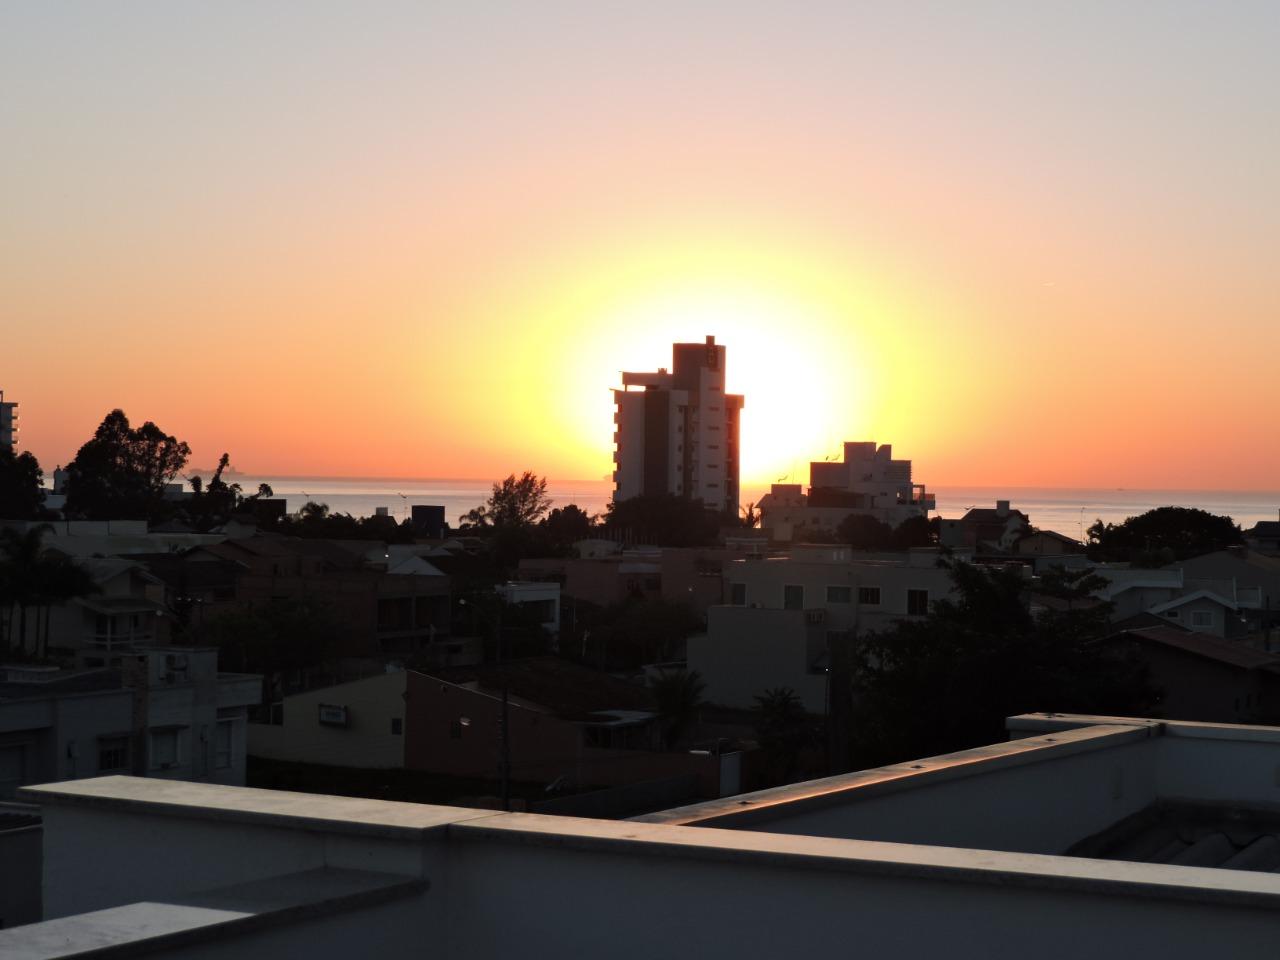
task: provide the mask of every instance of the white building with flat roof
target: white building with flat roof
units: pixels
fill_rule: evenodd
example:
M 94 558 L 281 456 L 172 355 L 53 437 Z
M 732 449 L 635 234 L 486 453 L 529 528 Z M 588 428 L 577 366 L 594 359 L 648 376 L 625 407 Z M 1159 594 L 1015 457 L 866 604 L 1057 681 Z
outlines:
M 725 393 L 726 348 L 709 335 L 704 343 L 678 343 L 673 345 L 673 367 L 652 373 L 623 372 L 621 389 L 614 389 L 615 410 L 614 501 L 620 501 L 639 496 L 673 495 L 699 500 L 710 509 L 737 516 L 739 500 L 739 421 L 744 397 Z
M 161 958 L 295 956 L 322 960 L 360 956 L 470 960 L 505 956 L 646 958 L 677 955 L 709 958 L 859 956 L 1126 960 L 1271 956 L 1280 926 L 1279 728 L 1040 714 L 1010 718 L 1008 742 L 718 800 L 621 822 L 114 777 L 43 786 L 22 791 L 43 813 L 43 922 L 0 931 L 0 955 L 17 960 L 148 955 Z
M 17 411 L 18 403 L 14 401 L 5 401 L 4 396 L 4 391 L 0 389 L 0 447 L 7 447 L 14 450 L 18 445 L 18 437 L 19 429 L 18 422 L 19 416 Z
M 118 773 L 173 779 L 201 780 L 226 784 L 244 784 L 246 767 L 246 729 L 248 709 L 262 701 L 262 676 L 218 672 L 216 648 L 157 647 L 131 651 L 116 658 L 119 668 L 73 671 L 38 665 L 0 666 L 0 801 L 11 800 L 21 785 Z
M 858 514 L 870 516 L 894 528 L 912 517 L 926 517 L 937 504 L 923 484 L 913 483 L 911 460 L 893 459 L 891 445 L 872 442 L 845 442 L 842 461 L 810 462 L 810 491 L 804 495 L 800 484 L 775 484 L 759 503 L 763 525 L 776 540 L 789 541 L 803 539 L 805 529 L 832 531 L 848 516 Z

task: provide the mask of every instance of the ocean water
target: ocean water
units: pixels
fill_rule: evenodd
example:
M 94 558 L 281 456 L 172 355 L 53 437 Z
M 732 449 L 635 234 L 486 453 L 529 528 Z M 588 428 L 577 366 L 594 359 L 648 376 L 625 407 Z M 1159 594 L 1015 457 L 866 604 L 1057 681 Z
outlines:
M 1215 514 L 1229 515 L 1245 529 L 1260 521 L 1280 518 L 1280 492 L 1038 488 L 1032 487 L 945 487 L 931 488 L 937 500 L 937 514 L 949 518 L 960 517 L 971 506 L 994 506 L 997 499 L 1009 499 L 1013 507 L 1027 513 L 1035 526 L 1078 538 L 1098 518 L 1113 524 L 1156 507 L 1172 505 L 1199 508 Z M 298 510 L 309 499 L 327 504 L 332 511 L 360 517 L 374 514 L 379 506 L 398 519 L 408 516 L 408 507 L 415 503 L 444 505 L 448 522 L 456 525 L 461 515 L 484 502 L 491 492 L 492 481 L 448 479 L 375 479 L 307 477 L 260 477 L 229 476 L 250 493 L 263 481 L 270 483 L 277 497 L 286 498 L 290 512 Z M 610 481 L 549 481 L 548 491 L 556 507 L 572 503 L 592 513 L 602 513 L 612 494 Z M 746 486 L 742 502 L 758 500 L 765 490 Z

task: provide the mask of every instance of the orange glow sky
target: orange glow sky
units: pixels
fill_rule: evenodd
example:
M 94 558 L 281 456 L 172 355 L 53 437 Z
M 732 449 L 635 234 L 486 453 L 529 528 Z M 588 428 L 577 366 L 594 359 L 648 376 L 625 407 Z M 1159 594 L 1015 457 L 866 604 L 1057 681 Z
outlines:
M 1007 4 L 771 6 L 651 4 L 605 13 L 600 4 L 530 6 L 257 4 L 240 6 L 6 4 L 0 10 L 0 389 L 21 404 L 23 444 L 49 469 L 68 460 L 112 406 L 188 439 L 201 466 L 225 451 L 247 473 L 489 478 L 528 468 L 556 479 L 599 479 L 611 471 L 611 398 L 619 371 L 667 365 L 672 341 L 715 336 L 728 347 L 729 387 L 743 393 L 743 485 L 767 483 L 860 438 L 892 443 L 928 484 L 1233 488 L 1280 488 L 1280 270 L 1280 60 L 1273 55 L 1280 5 L 1270 4 Z

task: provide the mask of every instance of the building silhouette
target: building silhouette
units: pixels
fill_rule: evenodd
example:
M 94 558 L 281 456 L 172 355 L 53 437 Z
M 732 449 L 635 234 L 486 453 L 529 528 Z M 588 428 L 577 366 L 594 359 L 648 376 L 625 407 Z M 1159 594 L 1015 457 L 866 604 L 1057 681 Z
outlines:
M 678 343 L 673 345 L 673 367 L 652 372 L 623 372 L 621 389 L 615 389 L 615 502 L 635 497 L 670 494 L 701 501 L 707 508 L 737 515 L 739 499 L 739 423 L 744 397 L 724 393 L 726 348 L 709 335 L 703 343 Z
M 4 391 L 0 389 L 0 447 L 16 448 L 18 444 L 18 415 L 17 411 L 18 403 L 4 400 Z

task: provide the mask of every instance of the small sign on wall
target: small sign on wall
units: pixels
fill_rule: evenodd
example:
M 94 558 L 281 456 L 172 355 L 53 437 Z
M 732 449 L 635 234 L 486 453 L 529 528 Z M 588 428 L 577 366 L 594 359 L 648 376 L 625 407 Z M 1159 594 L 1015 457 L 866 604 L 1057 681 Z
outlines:
M 322 704 L 318 704 L 318 720 L 321 725 L 348 727 L 348 708 L 344 705 Z

